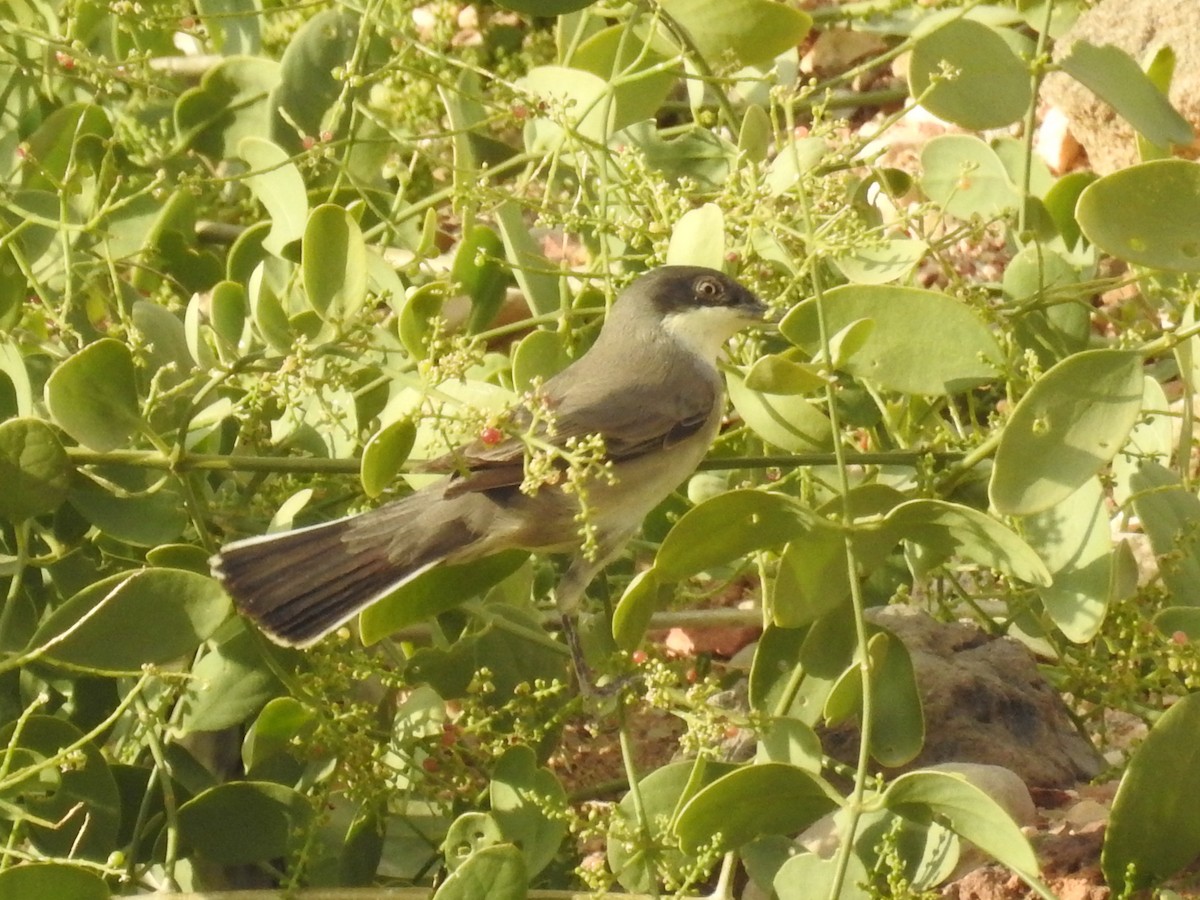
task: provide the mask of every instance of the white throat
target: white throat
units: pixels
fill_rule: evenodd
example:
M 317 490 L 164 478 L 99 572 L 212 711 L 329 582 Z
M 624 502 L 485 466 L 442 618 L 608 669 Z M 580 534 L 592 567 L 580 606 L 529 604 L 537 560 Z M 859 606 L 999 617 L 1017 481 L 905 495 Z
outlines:
M 662 320 L 662 327 L 681 347 L 709 362 L 715 362 L 721 350 L 730 337 L 746 324 L 746 318 L 737 310 L 727 307 L 692 308 L 679 312 L 669 314 Z

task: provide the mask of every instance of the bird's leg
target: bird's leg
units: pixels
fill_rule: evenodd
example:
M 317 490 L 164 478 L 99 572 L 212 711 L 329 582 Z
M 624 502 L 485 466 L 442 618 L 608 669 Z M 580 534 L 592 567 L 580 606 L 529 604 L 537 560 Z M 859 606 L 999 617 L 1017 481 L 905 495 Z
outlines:
M 584 654 L 577 625 L 577 619 L 582 599 L 587 588 L 598 573 L 619 554 L 624 542 L 620 541 L 612 550 L 597 554 L 590 560 L 583 554 L 576 556 L 556 588 L 554 593 L 556 605 L 560 615 L 564 637 L 570 651 L 577 678 L 582 692 L 594 696 L 614 693 L 622 687 L 622 682 L 600 688 L 596 683 L 593 671 Z

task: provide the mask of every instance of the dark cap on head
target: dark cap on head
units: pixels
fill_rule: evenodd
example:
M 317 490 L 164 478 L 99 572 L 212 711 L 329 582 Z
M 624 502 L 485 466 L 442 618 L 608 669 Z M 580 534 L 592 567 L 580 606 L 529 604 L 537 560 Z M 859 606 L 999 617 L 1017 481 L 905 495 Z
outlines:
M 624 303 L 634 298 L 641 298 L 652 302 L 661 317 L 691 309 L 724 307 L 738 312 L 748 319 L 761 319 L 768 313 L 768 307 L 739 282 L 717 270 L 700 266 L 671 265 L 657 268 L 638 278 L 626 290 Z

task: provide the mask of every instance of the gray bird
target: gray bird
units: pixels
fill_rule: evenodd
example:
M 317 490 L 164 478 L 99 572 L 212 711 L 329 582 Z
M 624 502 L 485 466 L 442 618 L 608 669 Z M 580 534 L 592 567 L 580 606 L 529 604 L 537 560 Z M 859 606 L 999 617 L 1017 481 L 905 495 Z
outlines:
M 663 266 L 640 277 L 618 296 L 594 345 L 579 359 L 543 385 L 534 401 L 513 410 L 514 433 L 551 415 L 552 427 L 533 426 L 538 439 L 561 448 L 570 440 L 600 434 L 612 477 L 590 479 L 587 484 L 587 517 L 598 544 L 589 555 L 581 550 L 578 495 L 548 483 L 524 494 L 526 442 L 515 436 L 490 445 L 478 439 L 426 464 L 425 470 L 449 473 L 440 481 L 373 510 L 319 525 L 228 543 L 211 561 L 212 568 L 241 611 L 277 643 L 300 647 L 312 644 L 385 595 L 438 564 L 462 564 L 509 549 L 576 553 L 556 592 L 556 603 L 568 622 L 592 578 L 617 555 L 648 514 L 697 468 L 718 432 L 724 409 L 723 383 L 715 362 L 725 342 L 742 327 L 763 319 L 768 308 L 745 287 L 716 270 L 690 266 Z

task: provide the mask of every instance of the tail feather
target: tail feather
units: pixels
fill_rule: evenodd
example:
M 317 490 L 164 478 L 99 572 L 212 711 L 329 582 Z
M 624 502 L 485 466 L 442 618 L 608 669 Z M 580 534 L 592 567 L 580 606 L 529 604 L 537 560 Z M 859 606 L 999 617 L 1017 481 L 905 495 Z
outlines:
M 227 545 L 210 561 L 214 573 L 233 598 L 238 609 L 262 628 L 274 641 L 291 646 L 307 646 L 329 633 L 377 599 L 442 561 L 446 554 L 431 548 L 406 559 L 393 559 L 394 534 L 381 529 L 365 540 L 353 517 L 278 534 L 252 538 Z

